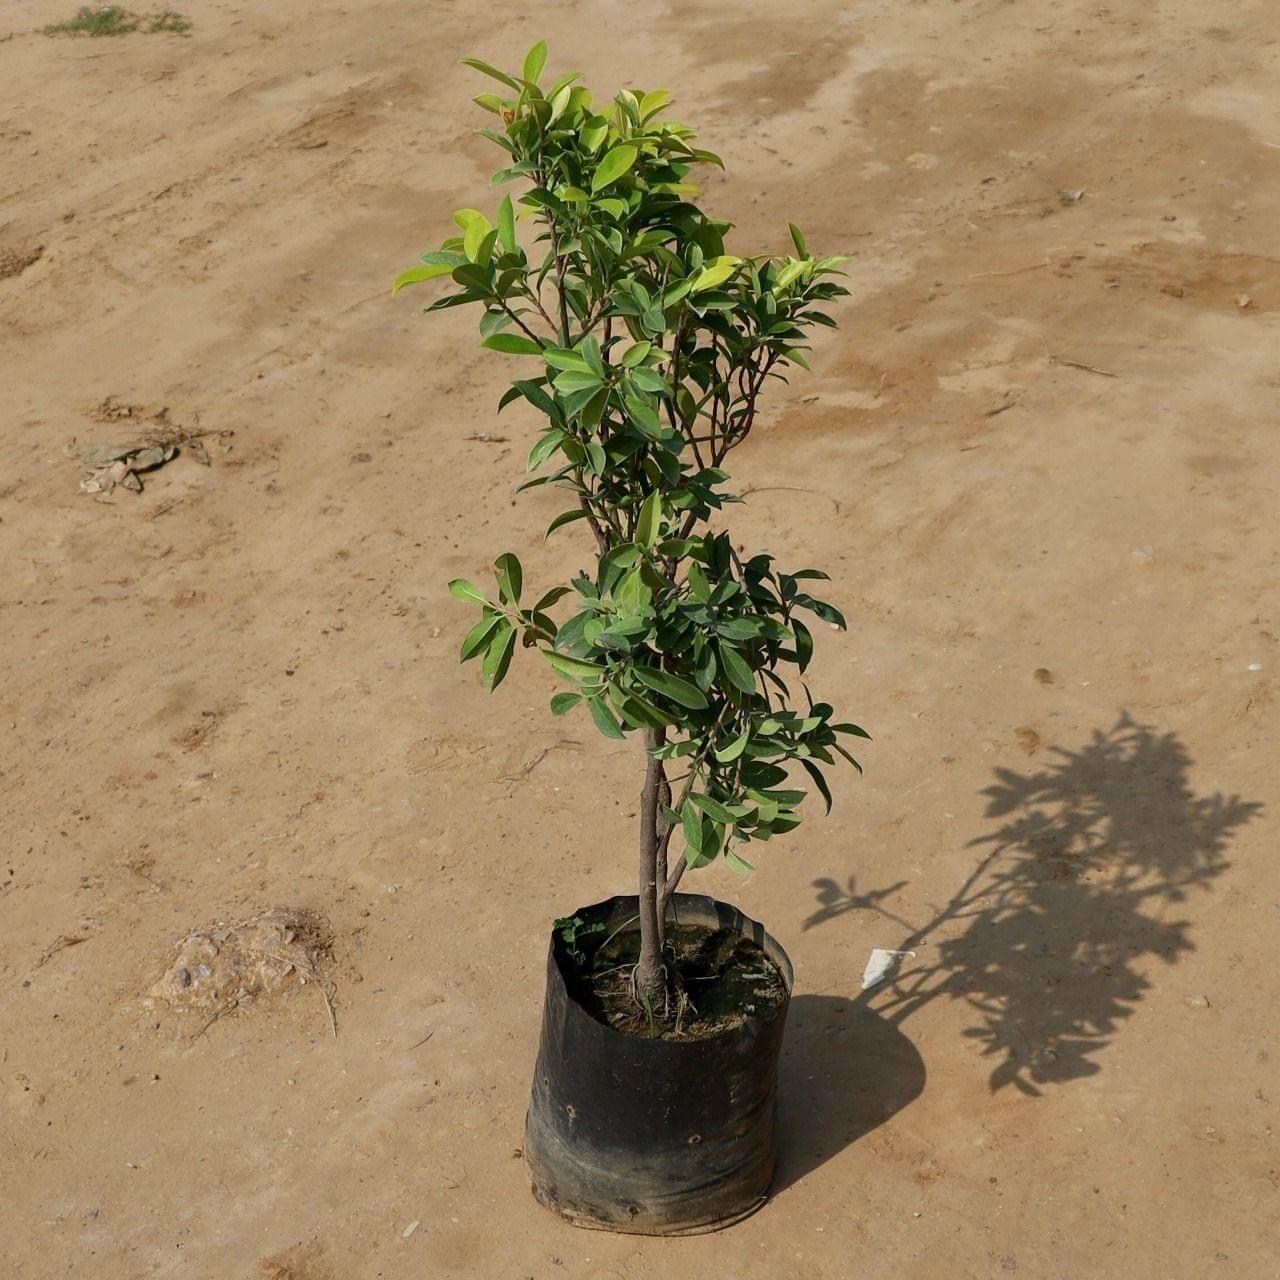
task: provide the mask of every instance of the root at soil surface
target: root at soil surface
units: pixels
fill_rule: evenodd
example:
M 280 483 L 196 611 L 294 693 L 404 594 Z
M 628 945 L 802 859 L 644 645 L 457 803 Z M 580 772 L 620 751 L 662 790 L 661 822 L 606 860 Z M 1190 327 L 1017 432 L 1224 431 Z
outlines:
M 640 935 L 633 930 L 618 935 L 596 951 L 578 978 L 576 996 L 597 1019 L 624 1033 L 643 1037 L 688 1040 L 709 1038 L 743 1024 L 749 1017 L 765 1014 L 786 999 L 786 986 L 778 970 L 759 947 L 732 930 L 713 930 L 695 926 L 679 926 L 669 931 L 664 966 L 670 987 L 663 1008 L 647 1008 L 637 994 L 634 975 Z

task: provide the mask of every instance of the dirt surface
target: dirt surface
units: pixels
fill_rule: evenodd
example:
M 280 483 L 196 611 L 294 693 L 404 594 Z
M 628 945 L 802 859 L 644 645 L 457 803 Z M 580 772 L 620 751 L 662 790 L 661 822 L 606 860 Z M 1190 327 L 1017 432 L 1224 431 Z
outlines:
M 53 40 L 36 33 L 75 6 L 14 0 L 0 18 L 0 564 L 0 813 L 0 1227 L 6 1276 L 184 1280 L 876 1278 L 1257 1278 L 1273 1275 L 1280 1199 L 1276 864 L 1280 325 L 1280 15 L 1271 1 L 924 0 L 724 5 L 194 4 L 192 35 Z M 807 378 L 782 391 L 734 469 L 753 496 L 734 524 L 745 543 L 831 569 L 852 633 L 821 636 L 817 687 L 874 733 L 864 778 L 840 777 L 836 815 L 765 851 L 752 881 L 712 869 L 689 887 L 732 897 L 788 946 L 798 977 L 782 1080 L 786 1142 L 774 1200 L 727 1235 L 656 1242 L 573 1232 L 534 1206 L 517 1157 L 550 920 L 629 886 L 637 753 L 545 711 L 551 673 L 524 661 L 492 701 L 453 659 L 470 617 L 443 590 L 505 549 L 537 546 L 555 500 L 513 493 L 533 420 L 492 414 L 507 369 L 450 316 L 426 318 L 388 282 L 438 239 L 452 208 L 492 201 L 466 53 L 511 65 L 538 36 L 595 84 L 667 85 L 729 167 L 707 198 L 739 224 L 737 248 L 785 247 L 788 217 L 822 250 L 850 252 L 853 292 Z M 331 940 L 323 980 L 268 988 L 202 1030 L 155 993 L 186 940 L 272 912 L 305 912 Z M 71 443 L 117 445 L 160 412 L 207 443 L 145 473 L 143 490 L 82 494 Z M 529 581 L 558 582 L 585 554 L 567 533 L 527 559 Z M 913 949 L 893 982 L 859 991 L 871 947 Z

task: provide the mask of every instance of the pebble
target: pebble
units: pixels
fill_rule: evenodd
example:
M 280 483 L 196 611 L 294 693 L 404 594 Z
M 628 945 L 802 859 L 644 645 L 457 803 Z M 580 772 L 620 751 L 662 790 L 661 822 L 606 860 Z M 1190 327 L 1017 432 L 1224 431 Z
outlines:
M 402 1231 L 402 1238 L 407 1239 L 416 1231 L 420 1224 L 420 1220 L 414 1220 Z
M 1186 997 L 1184 1002 L 1188 1007 L 1195 1008 L 1207 1008 L 1211 1007 L 1210 999 L 1201 993 L 1200 995 Z

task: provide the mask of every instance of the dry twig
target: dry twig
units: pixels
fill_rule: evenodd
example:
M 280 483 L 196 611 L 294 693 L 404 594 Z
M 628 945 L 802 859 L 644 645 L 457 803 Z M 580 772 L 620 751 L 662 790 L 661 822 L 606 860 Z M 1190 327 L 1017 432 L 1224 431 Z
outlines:
M 1050 356 L 1051 363 L 1074 368 L 1111 378 L 1116 378 L 1120 375 L 1113 372 L 1070 359 L 1061 358 L 1056 356 Z
M 1047 259 L 1038 263 L 1007 271 L 998 271 L 982 272 L 970 274 L 967 278 L 972 279 L 1011 276 L 1047 267 L 1051 264 Z

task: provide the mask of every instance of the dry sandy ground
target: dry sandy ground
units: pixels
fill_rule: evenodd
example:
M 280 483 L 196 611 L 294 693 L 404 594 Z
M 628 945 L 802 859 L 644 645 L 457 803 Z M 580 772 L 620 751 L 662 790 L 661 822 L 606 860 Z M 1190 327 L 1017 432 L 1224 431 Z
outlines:
M 1 22 L 0 638 L 7 677 L 0 693 L 0 1232 L 6 1276 L 239 1280 L 756 1278 L 1263 1278 L 1277 1273 L 1277 894 L 1280 390 L 1280 15 L 1273 4 L 1150 0 L 905 0 L 803 4 L 192 4 L 193 34 L 74 42 L 35 34 L 74 0 L 10 0 Z M 735 469 L 756 492 L 735 523 L 745 542 L 831 568 L 852 632 L 824 638 L 817 686 L 874 732 L 865 779 L 841 777 L 836 812 L 765 855 L 749 883 L 716 869 L 694 884 L 738 899 L 789 946 L 799 979 L 783 1079 L 787 1141 L 775 1199 L 724 1235 L 660 1242 L 571 1231 L 532 1204 L 517 1157 L 549 918 L 628 885 L 638 759 L 580 722 L 548 718 L 549 672 L 526 661 L 492 701 L 453 659 L 468 618 L 442 584 L 536 542 L 554 500 L 513 493 L 532 420 L 492 413 L 506 371 L 465 326 L 388 296 L 389 279 L 439 238 L 451 208 L 492 200 L 466 53 L 510 64 L 538 36 L 597 85 L 669 85 L 729 168 L 707 193 L 747 248 L 783 247 L 789 217 L 821 248 L 851 253 L 853 293 L 805 380 L 783 390 Z M 302 908 L 333 943 L 313 979 L 208 1018 L 148 995 L 189 931 Z M 207 432 L 208 468 L 186 454 L 150 475 L 143 495 L 82 496 L 68 445 L 135 437 L 162 407 L 172 425 Z M 858 993 L 868 949 L 907 943 L 918 953 L 896 984 Z M 569 533 L 529 557 L 529 578 L 556 582 L 583 554 Z

